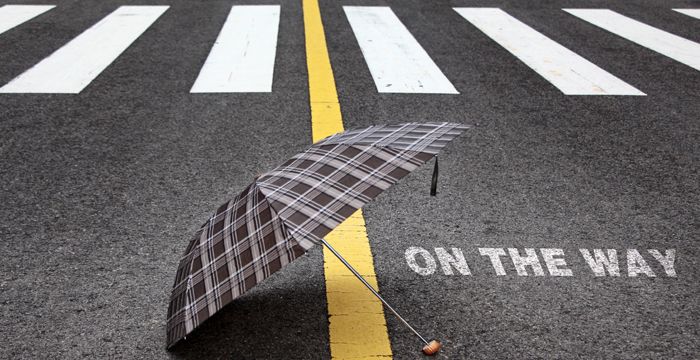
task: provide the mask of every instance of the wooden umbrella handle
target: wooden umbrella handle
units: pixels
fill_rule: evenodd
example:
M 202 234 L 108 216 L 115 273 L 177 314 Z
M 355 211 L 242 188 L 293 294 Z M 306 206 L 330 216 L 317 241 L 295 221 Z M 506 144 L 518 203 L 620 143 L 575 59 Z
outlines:
M 422 350 L 424 354 L 431 356 L 436 354 L 441 348 L 441 344 L 440 342 L 436 340 L 432 340 L 432 341 L 425 345 Z

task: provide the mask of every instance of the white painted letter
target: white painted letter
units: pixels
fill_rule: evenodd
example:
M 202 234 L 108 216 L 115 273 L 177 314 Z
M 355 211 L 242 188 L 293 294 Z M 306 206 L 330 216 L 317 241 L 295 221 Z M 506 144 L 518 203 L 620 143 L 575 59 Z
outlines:
M 533 270 L 535 276 L 544 276 L 544 272 L 539 262 L 537 254 L 533 248 L 526 248 L 525 251 L 527 256 L 523 257 L 519 254 L 518 250 L 514 248 L 509 248 L 508 250 L 514 265 L 519 276 L 529 276 L 525 266 L 531 266 Z
M 435 261 L 431 254 L 426 250 L 420 247 L 409 247 L 405 252 L 405 256 L 408 266 L 417 273 L 424 276 L 431 275 L 435 272 L 437 266 Z M 417 263 L 416 259 L 416 255 L 421 255 L 426 263 L 425 267 L 423 267 Z
M 549 248 L 542 248 L 540 250 L 549 272 L 551 276 L 573 276 L 572 270 L 566 268 L 567 264 L 564 258 L 554 258 L 554 256 L 564 256 L 563 249 Z
M 500 248 L 479 248 L 479 251 L 482 256 L 489 256 L 490 260 L 495 271 L 498 276 L 505 276 L 506 274 L 504 268 L 500 259 L 500 256 L 505 256 L 506 254 L 504 250 Z
M 668 277 L 676 277 L 677 275 L 674 267 L 675 259 L 675 249 L 670 249 L 666 250 L 666 256 L 662 255 L 659 250 L 653 249 L 648 250 L 648 251 L 663 267 Z
M 615 249 L 607 249 L 607 258 L 602 249 L 594 249 L 595 259 L 593 258 L 588 249 L 578 249 L 587 263 L 596 276 L 606 276 L 606 268 L 610 276 L 620 276 L 619 266 L 617 257 L 617 253 Z
M 650 277 L 654 277 L 655 275 L 651 269 L 641 255 L 636 249 L 627 249 L 627 255 L 628 277 L 635 277 L 639 274 L 642 273 Z
M 461 275 L 472 275 L 467 263 L 462 252 L 460 248 L 452 248 L 453 255 L 443 248 L 435 248 L 435 251 L 443 271 L 445 275 L 453 275 L 452 266 L 453 266 L 458 270 Z

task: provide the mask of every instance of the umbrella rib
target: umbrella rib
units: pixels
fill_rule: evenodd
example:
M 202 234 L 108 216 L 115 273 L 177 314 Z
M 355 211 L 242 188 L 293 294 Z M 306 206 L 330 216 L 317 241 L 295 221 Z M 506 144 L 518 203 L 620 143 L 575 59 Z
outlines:
M 364 284 L 393 314 L 408 328 L 416 335 L 419 337 L 424 344 L 429 345 L 430 343 L 407 322 L 390 304 L 389 305 L 378 292 L 344 259 L 325 239 L 321 238 L 321 242 Z

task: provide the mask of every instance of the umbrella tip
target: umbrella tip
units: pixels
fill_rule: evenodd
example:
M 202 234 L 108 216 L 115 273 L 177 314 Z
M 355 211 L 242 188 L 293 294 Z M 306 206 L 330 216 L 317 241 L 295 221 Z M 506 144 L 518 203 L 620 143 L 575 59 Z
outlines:
M 422 348 L 423 353 L 426 355 L 430 356 L 434 355 L 440 351 L 441 347 L 441 343 L 437 340 L 432 340 Z

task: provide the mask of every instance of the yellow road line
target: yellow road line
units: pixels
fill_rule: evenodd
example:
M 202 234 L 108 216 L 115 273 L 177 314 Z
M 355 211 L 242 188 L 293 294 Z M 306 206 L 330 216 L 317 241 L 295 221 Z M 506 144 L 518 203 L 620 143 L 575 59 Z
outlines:
M 391 358 L 392 354 L 382 304 L 328 250 L 324 248 L 324 266 L 329 319 L 330 350 L 333 359 L 364 359 Z M 333 73 L 328 54 L 318 0 L 303 0 L 303 7 L 312 127 L 313 143 L 333 134 L 344 130 Z M 327 241 L 378 290 L 373 260 L 366 231 L 364 217 L 361 210 L 354 214 L 326 237 Z

